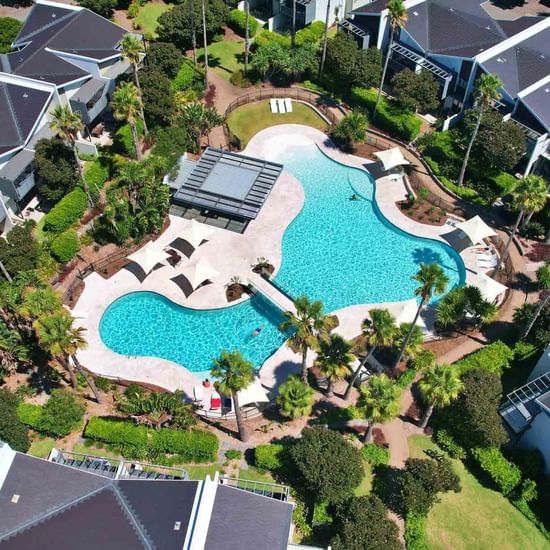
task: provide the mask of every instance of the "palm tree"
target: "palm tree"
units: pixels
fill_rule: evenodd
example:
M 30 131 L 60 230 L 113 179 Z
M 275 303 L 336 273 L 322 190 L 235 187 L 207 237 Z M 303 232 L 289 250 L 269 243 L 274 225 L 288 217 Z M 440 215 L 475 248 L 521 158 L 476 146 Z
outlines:
M 408 18 L 407 12 L 403 0 L 389 0 L 386 8 L 388 11 L 387 19 L 389 20 L 390 30 L 390 40 L 384 64 L 379 90 L 373 112 L 372 119 L 375 120 L 386 76 L 389 59 L 392 53 L 392 47 L 396 32 L 396 30 L 404 27 Z
M 196 150 L 200 150 L 201 142 L 203 137 L 208 135 L 213 128 L 223 123 L 223 117 L 220 116 L 214 107 L 207 107 L 197 101 L 186 105 L 182 109 L 180 117 L 180 124 L 188 129 L 191 135 L 195 138 Z
M 448 279 L 443 270 L 439 265 L 435 263 L 429 264 L 421 264 L 420 269 L 412 278 L 421 284 L 415 290 L 413 295 L 422 297 L 420 303 L 408 333 L 401 344 L 401 348 L 393 366 L 395 368 L 399 364 L 408 345 L 422 309 L 430 300 L 434 293 L 440 295 L 444 293 L 448 283 Z
M 203 33 L 204 51 L 204 65 L 205 77 L 204 75 L 205 81 L 205 90 L 208 91 L 209 87 L 208 76 L 208 72 L 209 68 L 208 63 L 208 51 L 207 38 L 206 15 L 206 5 L 205 7 L 206 0 L 201 0 L 202 16 Z
M 541 312 L 550 299 L 550 259 L 547 259 L 543 265 L 538 268 L 536 274 L 539 287 L 544 291 L 544 296 L 540 300 L 532 316 L 524 330 L 519 340 L 524 340 L 528 335 Z
M 68 372 L 73 389 L 77 391 L 77 380 L 74 368 L 84 377 L 98 403 L 102 402 L 92 378 L 88 376 L 76 357 L 76 352 L 80 349 L 84 349 L 87 345 L 84 335 L 85 330 L 81 327 L 73 327 L 74 320 L 70 314 L 63 311 L 38 318 L 33 324 L 40 347 Z
M 327 5 L 325 21 L 325 27 L 324 31 L 322 53 L 319 68 L 319 81 L 321 81 L 324 69 L 324 65 L 326 60 L 326 55 L 328 40 L 328 32 L 329 22 L 330 8 L 331 4 L 330 0 L 327 0 Z
M 144 134 L 148 136 L 148 131 L 143 110 L 143 103 L 142 92 L 139 79 L 139 73 L 138 69 L 144 54 L 144 50 L 142 42 L 134 36 L 128 34 L 123 37 L 121 44 L 121 53 L 123 58 L 128 60 L 132 66 L 135 84 L 137 88 L 141 106 L 141 116 L 143 124 Z
M 341 140 L 349 150 L 353 150 L 356 143 L 363 142 L 367 136 L 368 122 L 367 118 L 364 114 L 357 112 L 351 112 L 344 116 L 344 117 L 336 126 L 333 131 L 333 135 L 337 140 Z
M 111 106 L 115 119 L 120 120 L 125 120 L 129 124 L 131 131 L 137 158 L 139 162 L 142 158 L 137 129 L 137 119 L 141 116 L 142 106 L 136 86 L 129 82 L 119 84 L 112 97 Z
M 370 424 L 365 434 L 364 442 L 369 443 L 372 437 L 373 429 L 375 423 L 381 423 L 389 421 L 399 414 L 399 390 L 395 385 L 391 379 L 384 374 L 378 374 L 371 377 L 367 385 L 361 387 L 361 395 L 360 406 L 364 411 L 364 415 Z
M 295 48 L 296 26 L 296 1 L 298 0 L 292 0 L 292 17 L 291 38 L 291 46 L 293 50 Z
M 288 331 L 292 333 L 288 340 L 288 344 L 291 349 L 296 352 L 301 351 L 302 355 L 302 379 L 305 384 L 308 384 L 307 377 L 308 372 L 307 363 L 307 354 L 309 349 L 318 349 L 319 343 L 319 339 L 326 339 L 330 331 L 335 325 L 334 319 L 328 316 L 323 313 L 323 305 L 321 301 L 310 302 L 306 295 L 296 299 L 294 302 L 296 313 L 289 311 L 284 312 L 285 319 L 280 325 L 279 329 L 284 332 Z
M 196 68 L 197 63 L 196 44 L 196 36 L 195 13 L 195 7 L 194 0 L 188 0 L 190 13 L 191 31 L 191 36 L 193 56 L 193 64 Z
M 352 372 L 352 364 L 356 358 L 351 352 L 352 344 L 345 340 L 340 336 L 336 334 L 331 334 L 329 339 L 320 341 L 319 352 L 316 360 L 316 364 L 319 368 L 322 376 L 326 377 L 328 383 L 326 395 L 331 398 L 334 394 L 334 387 L 337 382 L 343 379 Z
M 299 376 L 290 376 L 284 384 L 280 386 L 277 401 L 281 415 L 292 419 L 296 419 L 305 416 L 309 416 L 312 410 L 314 395 L 313 389 L 303 383 Z
M 459 176 L 457 184 L 462 186 L 471 151 L 479 130 L 482 121 L 483 115 L 493 102 L 500 100 L 501 96 L 498 90 L 502 85 L 502 81 L 496 75 L 490 74 L 481 74 L 476 83 L 475 94 L 476 108 L 478 112 L 475 126 L 466 150 Z
M 539 211 L 546 205 L 547 193 L 546 185 L 543 179 L 537 176 L 530 175 L 521 180 L 513 192 L 512 191 L 513 205 L 514 209 L 519 212 L 517 219 L 499 259 L 498 263 L 495 270 L 495 274 L 498 273 L 502 264 L 506 259 L 511 244 L 522 219 L 526 213 L 535 212 Z
M 539 200 L 537 200 L 533 208 L 526 210 L 526 214 L 523 219 L 522 223 L 522 227 L 524 227 L 530 223 L 532 217 L 536 212 L 542 210 L 546 204 L 546 200 L 542 206 L 540 206 Z M 535 187 L 539 189 L 543 187 L 548 188 L 548 185 L 545 180 L 541 176 L 532 174 L 533 175 L 527 176 Z M 547 196 L 550 192 L 547 188 Z
M 30 358 L 28 347 L 24 344 L 21 336 L 18 331 L 10 329 L 2 322 L 0 322 L 0 382 L 2 373 L 12 374 L 19 365 L 28 363 Z
M 428 405 L 419 425 L 423 429 L 426 427 L 433 412 L 434 408 L 448 405 L 457 398 L 463 386 L 457 369 L 446 364 L 429 367 L 423 377 L 419 382 L 419 389 L 422 396 Z
M 396 339 L 396 343 L 400 348 L 403 344 L 404 340 L 408 336 L 408 340 L 403 352 L 403 356 L 407 360 L 414 359 L 422 352 L 424 340 L 424 334 L 422 329 L 420 326 L 409 323 L 402 323 L 399 327 L 398 332 L 398 336 Z
M 239 351 L 230 352 L 228 351 L 222 351 L 219 358 L 214 359 L 214 365 L 211 370 L 211 376 L 217 379 L 215 386 L 219 393 L 227 396 L 231 396 L 233 402 L 239 434 L 241 441 L 246 442 L 250 437 L 243 420 L 238 398 L 238 392 L 248 387 L 253 380 L 253 368 L 252 363 L 244 359 Z
M 369 318 L 366 318 L 362 324 L 362 332 L 370 349 L 353 374 L 343 397 L 346 401 L 348 399 L 354 384 L 362 369 L 378 346 L 389 346 L 393 344 L 398 332 L 395 319 L 387 309 L 373 309 L 369 311 Z
M 50 113 L 51 120 L 49 124 L 50 128 L 56 132 L 62 140 L 69 145 L 73 152 L 80 178 L 83 183 L 83 187 L 87 197 L 89 207 L 93 207 L 93 202 L 84 174 L 76 146 L 76 141 L 79 133 L 84 127 L 79 113 L 71 110 L 69 106 L 57 105 Z

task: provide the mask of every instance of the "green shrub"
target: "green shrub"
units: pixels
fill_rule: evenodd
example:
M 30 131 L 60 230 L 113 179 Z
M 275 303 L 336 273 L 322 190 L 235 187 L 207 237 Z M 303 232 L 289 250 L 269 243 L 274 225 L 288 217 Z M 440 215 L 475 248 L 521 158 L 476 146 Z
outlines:
M 59 235 L 51 242 L 51 253 L 60 263 L 65 263 L 73 259 L 80 249 L 80 243 L 78 235 L 74 230 L 70 229 Z
M 0 388 L 0 439 L 10 445 L 11 448 L 24 453 L 28 451 L 30 444 L 27 426 L 20 419 L 18 413 L 18 400 L 17 396 L 6 388 Z
M 201 72 L 193 66 L 192 60 L 185 59 L 172 82 L 172 87 L 174 91 L 181 91 L 199 85 L 203 82 L 203 76 Z
M 81 218 L 87 206 L 87 198 L 82 188 L 76 188 L 58 202 L 44 217 L 44 230 L 48 232 L 57 233 L 61 233 L 70 227 Z
M 426 538 L 426 518 L 420 514 L 410 512 L 406 514 L 405 521 L 405 531 L 404 536 L 407 550 L 428 550 L 428 546 Z
M 27 426 L 39 431 L 40 422 L 42 415 L 42 406 L 34 404 L 26 403 L 20 403 L 17 407 L 17 415 L 20 421 Z
M 115 153 L 126 156 L 135 157 L 135 148 L 130 125 L 126 123 L 120 126 L 113 135 L 112 152 Z M 143 122 L 138 119 L 136 126 L 138 137 L 142 137 L 144 132 L 143 127 Z
M 315 504 L 313 511 L 312 520 L 312 525 L 316 526 L 319 525 L 329 525 L 333 523 L 333 518 L 329 511 L 330 502 L 324 501 Z
M 136 426 L 130 421 L 125 421 L 115 420 L 99 417 L 91 417 L 84 431 L 84 436 L 95 441 L 106 443 L 120 449 L 125 448 L 130 448 L 138 452 L 146 452 L 148 440 L 148 429 L 144 426 Z
M 550 541 L 550 531 L 546 528 L 545 524 L 533 511 L 530 506 L 528 502 L 520 498 L 521 499 L 512 500 L 513 505 L 528 519 L 534 524 L 545 537 L 546 539 Z
M 217 457 L 218 447 L 218 439 L 213 433 L 198 429 L 189 431 L 170 429 L 165 428 L 160 430 L 154 430 L 152 434 L 152 440 L 150 446 L 150 451 L 154 455 L 158 453 L 171 454 L 177 454 L 185 458 L 185 462 L 208 462 L 215 461 Z
M 111 381 L 107 378 L 101 376 L 97 376 L 95 379 L 95 383 L 97 388 L 101 391 L 106 392 L 110 390 L 111 388 Z
M 245 12 L 238 9 L 235 9 L 230 12 L 228 23 L 228 26 L 241 36 L 245 37 L 246 16 Z M 254 37 L 257 32 L 259 27 L 259 23 L 253 16 L 249 16 L 249 36 Z
M 507 495 L 521 482 L 521 472 L 518 467 L 506 459 L 500 450 L 496 447 L 482 448 L 478 447 L 473 450 L 472 454 L 483 471 L 487 473 L 502 494 Z
M 138 2 L 132 1 L 129 5 L 127 11 L 127 17 L 131 19 L 132 19 L 138 16 L 139 12 L 139 7 L 140 7 Z
M 101 156 L 86 163 L 84 170 L 84 177 L 88 186 L 91 195 L 95 202 L 99 197 L 100 191 L 104 186 L 106 182 L 110 177 L 111 173 L 111 160 L 106 156 Z
M 382 97 L 379 104 L 376 117 L 376 126 L 394 136 L 405 141 L 410 142 L 414 140 L 420 132 L 422 121 L 413 113 L 401 109 L 397 103 Z M 377 92 L 375 89 L 370 89 L 354 87 L 351 92 L 350 102 L 353 106 L 357 106 L 371 113 L 376 102 Z
M 453 438 L 449 435 L 447 431 L 443 429 L 438 429 L 434 436 L 436 443 L 453 458 L 463 460 L 466 458 L 466 453 L 465 449 L 456 443 Z
M 265 444 L 255 447 L 255 465 L 259 468 L 270 471 L 280 470 L 282 467 L 284 462 L 283 455 L 285 451 L 285 446 L 281 444 Z
M 414 380 L 416 376 L 416 370 L 413 368 L 408 368 L 402 373 L 396 381 L 395 384 L 398 388 L 403 389 L 407 388 Z
M 529 222 L 521 231 L 522 235 L 526 238 L 535 240 L 543 237 L 546 231 L 545 226 L 538 222 Z
M 225 452 L 225 457 L 229 460 L 240 460 L 242 457 L 242 452 L 236 449 L 231 449 Z
M 501 172 L 494 176 L 490 176 L 488 179 L 498 196 L 504 196 L 510 194 L 514 190 L 517 185 L 519 180 L 513 175 L 506 172 Z
M 371 443 L 364 445 L 361 451 L 363 459 L 365 460 L 374 467 L 384 465 L 388 465 L 390 456 L 390 453 L 388 448 L 380 446 L 374 443 Z
M 242 88 L 247 88 L 253 85 L 247 76 L 245 76 L 243 71 L 244 70 L 240 69 L 234 72 L 233 72 L 230 78 L 230 82 L 235 86 Z
M 496 374 L 501 375 L 505 369 L 509 367 L 514 355 L 513 351 L 507 345 L 500 341 L 497 341 L 484 347 L 455 363 L 456 368 L 458 369 L 461 375 L 473 369 L 482 368 Z

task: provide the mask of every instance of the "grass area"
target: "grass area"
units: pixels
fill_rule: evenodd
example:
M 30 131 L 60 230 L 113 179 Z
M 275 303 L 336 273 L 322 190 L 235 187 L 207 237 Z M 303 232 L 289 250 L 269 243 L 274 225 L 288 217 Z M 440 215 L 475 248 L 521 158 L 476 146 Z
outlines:
M 223 41 L 211 43 L 208 47 L 208 59 L 209 67 L 213 69 L 219 76 L 229 81 L 233 72 L 244 68 L 243 62 L 244 52 L 244 41 L 229 41 L 223 40 Z M 204 62 L 204 49 L 202 48 L 197 50 L 197 57 L 200 62 Z
M 532 550 L 548 548 L 548 543 L 541 533 L 505 498 L 499 493 L 485 487 L 466 469 L 461 461 L 453 460 L 454 467 L 461 480 L 462 489 L 461 493 L 447 493 L 441 496 L 441 501 L 435 505 L 429 513 L 426 528 L 429 547 L 433 550 L 472 550 L 494 548 L 513 550 L 521 548 L 528 548 Z M 410 457 L 425 458 L 424 450 L 438 447 L 426 436 L 413 436 L 409 438 Z
M 41 216 L 43 217 L 38 221 L 36 226 L 34 229 L 34 235 L 36 239 L 39 243 L 43 242 L 45 238 L 44 228 L 45 222 L 45 216 Z
M 266 128 L 281 124 L 300 124 L 314 127 L 322 131 L 326 130 L 326 124 L 316 111 L 303 103 L 293 102 L 293 112 L 284 114 L 275 114 L 271 113 L 268 100 L 263 102 L 253 103 L 240 107 L 231 113 L 228 118 L 228 125 L 232 133 L 240 139 L 241 148 L 244 148 L 253 136 L 260 131 Z
M 139 26 L 140 30 L 145 33 L 149 33 L 156 38 L 156 31 L 158 23 L 158 18 L 173 6 L 162 3 L 147 3 L 139 9 L 138 15 L 135 19 L 135 21 Z
M 32 441 L 28 454 L 36 457 L 43 458 L 48 458 L 50 451 L 55 447 L 55 439 L 48 437 L 39 437 Z
M 354 491 L 355 496 L 359 497 L 362 496 L 366 496 L 370 494 L 372 489 L 373 476 L 372 467 L 367 461 L 363 461 L 364 476 L 360 484 Z
M 213 479 L 215 472 L 221 470 L 220 464 L 214 463 L 215 464 L 201 465 L 197 465 L 185 464 L 174 466 L 175 467 L 181 467 L 187 471 L 191 480 L 204 480 L 208 474 Z

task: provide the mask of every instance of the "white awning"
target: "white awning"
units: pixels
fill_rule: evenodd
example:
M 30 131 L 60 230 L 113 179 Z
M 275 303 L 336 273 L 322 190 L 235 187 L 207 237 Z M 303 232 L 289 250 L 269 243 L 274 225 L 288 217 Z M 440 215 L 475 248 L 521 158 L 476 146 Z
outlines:
M 152 270 L 154 266 L 165 261 L 168 255 L 160 246 L 153 242 L 149 242 L 139 250 L 128 256 L 128 259 L 138 264 L 147 275 Z
M 187 278 L 193 289 L 196 289 L 201 283 L 218 275 L 219 273 L 206 259 L 202 258 L 194 262 L 184 265 L 180 272 Z
M 399 147 L 373 153 L 382 163 L 386 171 L 396 167 L 405 165 L 410 164 L 409 161 L 404 158 Z
M 476 216 L 464 222 L 458 223 L 455 227 L 467 235 L 474 246 L 479 243 L 484 239 L 488 237 L 495 236 L 496 232 L 489 226 L 477 215 Z
M 185 240 L 195 248 L 196 248 L 205 240 L 216 231 L 213 228 L 209 226 L 199 222 L 193 219 L 183 230 L 179 235 L 180 238 Z
M 498 296 L 506 291 L 507 287 L 482 273 L 475 273 L 469 282 L 472 286 L 476 286 L 480 291 L 485 300 L 490 302 L 494 302 Z
M 257 376 L 250 385 L 246 388 L 238 392 L 238 398 L 240 406 L 244 406 L 251 403 L 256 403 L 269 402 L 269 399 L 267 395 L 266 391 L 260 383 L 260 380 Z

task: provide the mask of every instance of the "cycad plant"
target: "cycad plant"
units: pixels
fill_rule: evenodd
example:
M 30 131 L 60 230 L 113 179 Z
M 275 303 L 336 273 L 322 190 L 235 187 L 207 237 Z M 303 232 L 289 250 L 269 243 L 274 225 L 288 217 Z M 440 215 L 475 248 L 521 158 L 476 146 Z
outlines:
M 142 157 L 137 128 L 137 121 L 141 118 L 142 108 L 141 102 L 137 88 L 132 82 L 124 82 L 119 85 L 114 92 L 111 103 L 111 108 L 115 119 L 121 121 L 125 121 L 129 124 L 137 158 L 139 162 Z
M 356 358 L 351 351 L 352 347 L 351 343 L 345 340 L 340 336 L 336 334 L 331 334 L 329 339 L 319 341 L 319 350 L 316 363 L 320 370 L 321 375 L 327 379 L 328 383 L 326 395 L 330 397 L 334 395 L 334 385 L 352 372 L 352 365 Z
M 305 416 L 311 415 L 314 399 L 314 390 L 302 382 L 299 376 L 290 376 L 285 383 L 280 386 L 277 401 L 281 415 L 292 419 L 296 419 Z

